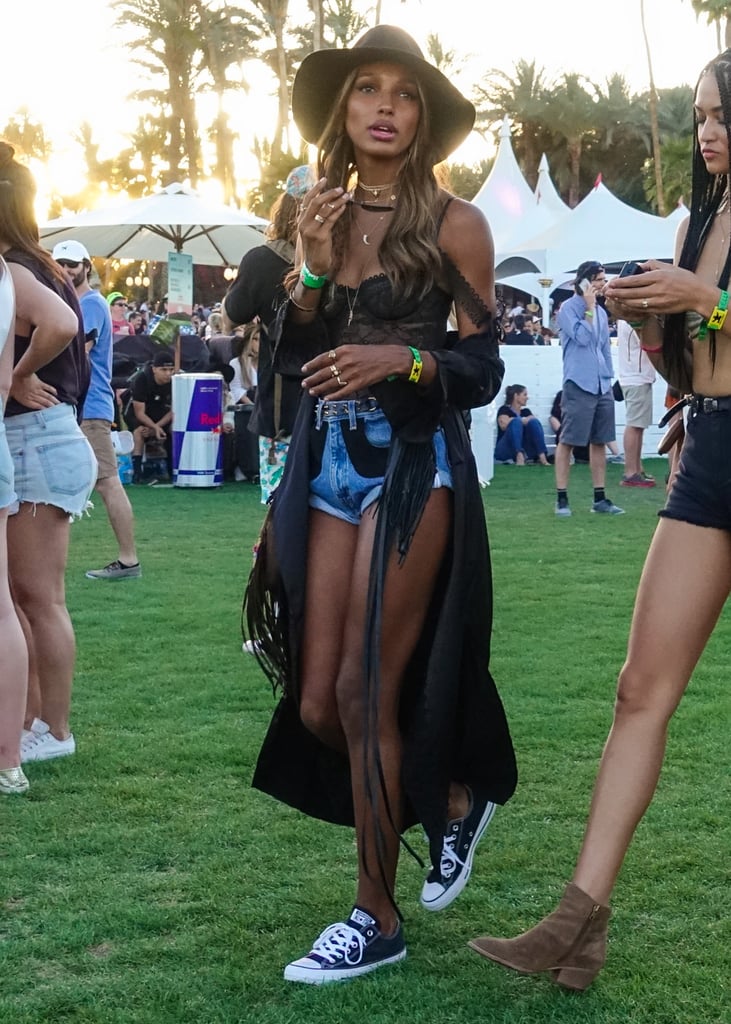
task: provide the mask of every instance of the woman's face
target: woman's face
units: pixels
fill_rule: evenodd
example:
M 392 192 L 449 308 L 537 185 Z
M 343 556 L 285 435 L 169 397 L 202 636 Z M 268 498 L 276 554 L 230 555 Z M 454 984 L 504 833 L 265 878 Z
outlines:
M 514 399 L 514 403 L 520 408 L 523 408 L 527 404 L 528 400 L 528 393 L 526 388 L 522 391 L 517 392 Z
M 360 66 L 347 102 L 345 128 L 356 150 L 377 158 L 400 158 L 407 152 L 415 137 L 420 120 L 420 102 L 416 79 L 410 71 L 402 65 L 385 62 L 380 62 Z
M 702 76 L 697 89 L 695 99 L 695 110 L 698 122 L 697 127 L 699 148 L 709 174 L 725 174 L 729 172 L 729 150 L 727 130 L 724 118 L 718 86 L 713 72 L 709 71 Z

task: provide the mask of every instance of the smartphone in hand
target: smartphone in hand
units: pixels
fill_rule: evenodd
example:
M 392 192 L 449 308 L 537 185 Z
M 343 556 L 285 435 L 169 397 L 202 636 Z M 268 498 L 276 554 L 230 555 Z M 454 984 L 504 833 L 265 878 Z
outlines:
M 643 268 L 635 261 L 627 261 L 623 266 L 618 275 L 618 277 L 622 278 L 639 275 L 644 272 Z

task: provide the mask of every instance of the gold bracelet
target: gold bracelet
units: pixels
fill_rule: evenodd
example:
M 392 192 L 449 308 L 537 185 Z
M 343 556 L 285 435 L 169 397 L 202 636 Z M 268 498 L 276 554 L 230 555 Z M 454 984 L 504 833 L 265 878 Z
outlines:
M 294 289 L 289 293 L 289 301 L 299 310 L 304 312 L 313 313 L 317 313 L 317 306 L 313 307 L 306 307 L 298 303 L 293 297 Z

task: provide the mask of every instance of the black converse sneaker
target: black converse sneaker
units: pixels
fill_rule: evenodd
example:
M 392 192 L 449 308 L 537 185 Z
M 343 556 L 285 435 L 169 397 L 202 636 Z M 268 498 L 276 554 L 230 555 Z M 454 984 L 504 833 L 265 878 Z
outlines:
M 477 844 L 491 820 L 496 808 L 495 804 L 485 798 L 480 799 L 466 786 L 470 799 L 470 807 L 466 816 L 449 822 L 443 840 L 441 860 L 438 868 L 433 867 L 423 886 L 419 903 L 427 910 L 437 911 L 445 908 L 457 898 L 467 884 L 471 873 L 472 863 Z
M 382 966 L 398 962 L 406 957 L 406 950 L 400 924 L 392 937 L 382 936 L 375 919 L 356 905 L 352 911 L 347 922 L 336 923 L 325 929 L 314 943 L 310 952 L 305 956 L 287 965 L 284 971 L 284 979 L 312 984 L 321 984 L 349 979 L 372 971 Z

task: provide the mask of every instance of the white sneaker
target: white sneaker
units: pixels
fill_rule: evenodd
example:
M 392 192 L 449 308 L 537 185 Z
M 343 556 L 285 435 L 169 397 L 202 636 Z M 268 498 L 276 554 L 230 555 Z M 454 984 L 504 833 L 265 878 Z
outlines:
M 34 718 L 30 730 L 23 729 L 21 735 L 21 746 L 34 735 L 43 735 L 49 731 L 48 725 L 43 721 L 37 718 Z
M 46 727 L 46 731 L 41 733 L 31 730 L 30 735 L 21 740 L 20 754 L 22 764 L 32 761 L 42 761 L 75 754 L 75 741 L 72 733 L 66 740 L 58 740 Z

